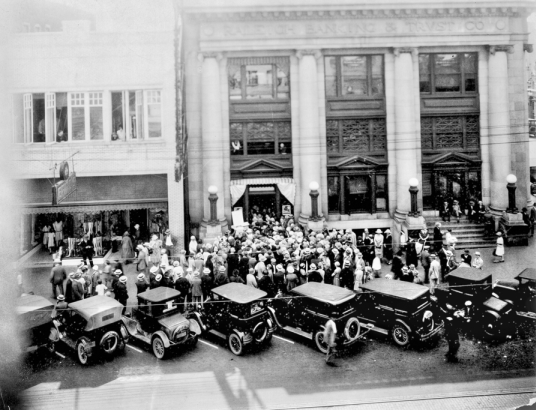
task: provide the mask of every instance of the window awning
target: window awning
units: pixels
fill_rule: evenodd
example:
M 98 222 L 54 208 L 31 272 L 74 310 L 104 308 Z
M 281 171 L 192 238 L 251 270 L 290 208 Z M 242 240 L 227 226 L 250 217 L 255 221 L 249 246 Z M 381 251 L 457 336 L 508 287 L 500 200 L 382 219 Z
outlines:
M 232 206 L 242 197 L 248 185 L 252 185 L 256 186 L 261 185 L 276 185 L 283 196 L 294 206 L 295 192 L 295 184 L 293 178 L 276 177 L 271 178 L 255 178 L 231 180 L 230 184 Z
M 157 202 L 117 203 L 99 203 L 73 204 L 65 203 L 59 206 L 50 206 L 50 204 L 36 204 L 26 205 L 22 207 L 21 212 L 24 214 L 40 214 L 63 213 L 85 213 L 90 214 L 99 213 L 105 211 L 127 210 L 144 209 L 154 209 L 158 211 L 167 211 L 168 207 L 167 199 L 163 199 Z

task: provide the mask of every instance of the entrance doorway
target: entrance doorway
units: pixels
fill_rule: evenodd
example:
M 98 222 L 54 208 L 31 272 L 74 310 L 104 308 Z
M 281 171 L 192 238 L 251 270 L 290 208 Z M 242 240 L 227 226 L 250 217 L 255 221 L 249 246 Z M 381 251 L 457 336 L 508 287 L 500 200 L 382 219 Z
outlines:
M 438 170 L 428 173 L 423 171 L 423 197 L 424 207 L 428 209 L 439 209 L 443 202 L 447 201 L 451 206 L 454 200 L 458 201 L 462 209 L 467 208 L 470 200 L 476 201 L 482 199 L 481 188 L 480 171 L 456 170 Z
M 233 205 L 233 209 L 241 207 L 243 211 L 244 221 L 251 223 L 252 221 L 253 214 L 261 214 L 263 217 L 267 214 L 274 218 L 280 219 L 283 207 L 290 207 L 292 213 L 293 211 L 292 206 L 288 200 L 281 194 L 276 184 L 268 184 L 266 185 L 247 185 L 244 195 Z

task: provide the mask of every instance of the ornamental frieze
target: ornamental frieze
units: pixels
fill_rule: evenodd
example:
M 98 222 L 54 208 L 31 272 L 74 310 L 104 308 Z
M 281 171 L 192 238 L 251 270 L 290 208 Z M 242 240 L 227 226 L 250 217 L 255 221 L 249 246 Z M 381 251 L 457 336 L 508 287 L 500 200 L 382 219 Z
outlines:
M 288 21 L 282 22 L 268 21 L 251 23 L 247 22 L 217 23 L 200 23 L 200 36 L 202 41 L 233 39 L 286 38 L 315 37 L 319 38 L 332 37 L 362 36 L 402 35 L 467 34 L 505 34 L 509 32 L 509 22 L 507 18 L 497 17 L 483 17 L 462 19 L 451 18 L 437 19 L 414 19 L 410 18 L 398 19 L 345 20 L 311 21 Z

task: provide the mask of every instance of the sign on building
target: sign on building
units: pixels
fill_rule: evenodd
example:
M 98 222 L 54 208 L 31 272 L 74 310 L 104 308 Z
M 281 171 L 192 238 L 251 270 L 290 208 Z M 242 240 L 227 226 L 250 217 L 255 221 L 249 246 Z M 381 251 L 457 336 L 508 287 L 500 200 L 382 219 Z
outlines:
M 65 161 L 60 164 L 60 181 L 53 185 L 52 190 L 52 205 L 57 205 L 63 201 L 68 197 L 74 192 L 76 191 L 76 176 L 75 172 L 70 172 L 68 163 Z

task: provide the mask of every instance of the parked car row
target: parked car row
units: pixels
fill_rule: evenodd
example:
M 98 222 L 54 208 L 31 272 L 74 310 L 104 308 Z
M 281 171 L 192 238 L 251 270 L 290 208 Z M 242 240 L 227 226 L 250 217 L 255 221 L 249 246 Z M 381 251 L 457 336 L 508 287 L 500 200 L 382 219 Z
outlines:
M 428 287 L 411 283 L 386 279 L 376 279 L 363 285 L 360 293 L 322 283 L 307 283 L 292 289 L 289 295 L 268 299 L 264 291 L 236 283 L 231 283 L 212 289 L 208 300 L 188 311 L 179 292 L 173 289 L 161 287 L 138 294 L 138 305 L 122 316 L 123 305 L 108 297 L 97 296 L 69 304 L 67 309 L 53 320 L 51 316 L 53 305 L 45 298 L 33 295 L 20 297 L 17 309 L 27 338 L 28 351 L 44 346 L 52 351 L 56 343 L 62 343 L 74 351 L 79 362 L 84 365 L 96 354 L 111 356 L 124 350 L 127 343 L 133 341 L 150 346 L 155 357 L 162 359 L 173 349 L 195 345 L 202 334 L 211 334 L 225 340 L 232 354 L 241 355 L 254 346 L 265 346 L 269 344 L 275 331 L 289 332 L 310 341 L 315 348 L 324 353 L 328 350 L 324 338 L 324 326 L 331 318 L 337 327 L 336 342 L 341 347 L 349 347 L 370 332 L 380 333 L 391 338 L 396 345 L 403 347 L 437 341 L 441 333 L 444 314 L 460 314 L 473 321 L 473 328 L 481 329 L 487 336 L 496 336 L 502 332 L 507 332 L 521 320 L 529 321 L 533 325 L 536 318 L 536 269 L 526 269 L 517 276 L 515 281 L 491 283 L 491 275 L 474 269 L 460 268 L 447 276 L 448 286 L 436 289 L 432 296 Z

